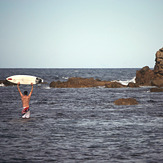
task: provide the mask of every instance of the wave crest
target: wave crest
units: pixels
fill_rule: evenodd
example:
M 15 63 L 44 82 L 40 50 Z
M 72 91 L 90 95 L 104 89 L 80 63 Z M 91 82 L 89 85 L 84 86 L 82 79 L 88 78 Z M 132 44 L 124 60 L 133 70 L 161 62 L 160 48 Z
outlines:
M 115 80 L 111 82 L 116 82 L 120 83 L 124 85 L 128 85 L 131 81 L 131 83 L 136 83 L 136 79 L 135 81 L 136 77 L 135 77 L 130 80 L 123 81 L 119 80 Z

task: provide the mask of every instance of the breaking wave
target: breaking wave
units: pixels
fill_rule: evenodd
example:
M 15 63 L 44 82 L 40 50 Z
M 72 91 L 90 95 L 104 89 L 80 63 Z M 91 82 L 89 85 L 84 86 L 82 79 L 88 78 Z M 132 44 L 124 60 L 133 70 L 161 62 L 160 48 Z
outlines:
M 120 83 L 124 85 L 128 85 L 131 81 L 131 83 L 136 83 L 135 79 L 137 78 L 135 77 L 130 80 L 123 81 L 119 80 L 115 80 L 111 82 L 116 82 Z
M 5 86 L 2 82 L 0 85 L 0 87 L 4 87 Z

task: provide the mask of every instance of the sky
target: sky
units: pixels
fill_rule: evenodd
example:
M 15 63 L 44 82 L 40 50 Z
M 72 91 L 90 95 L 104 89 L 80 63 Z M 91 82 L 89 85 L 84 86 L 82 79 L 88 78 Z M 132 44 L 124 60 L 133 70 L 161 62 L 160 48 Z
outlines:
M 0 68 L 141 68 L 145 66 L 154 67 L 155 61 L 155 54 L 159 49 L 163 47 L 163 0 L 0 0 Z

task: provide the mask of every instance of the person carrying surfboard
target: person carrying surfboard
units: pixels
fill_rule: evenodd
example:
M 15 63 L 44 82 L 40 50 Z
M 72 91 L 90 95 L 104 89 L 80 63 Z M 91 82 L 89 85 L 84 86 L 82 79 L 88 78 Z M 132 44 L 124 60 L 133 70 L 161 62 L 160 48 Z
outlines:
M 31 85 L 32 87 L 30 92 L 28 96 L 28 92 L 26 91 L 24 91 L 24 96 L 20 90 L 19 86 L 20 84 L 20 82 L 18 82 L 17 85 L 17 87 L 21 97 L 23 107 L 22 114 L 22 118 L 29 118 L 30 116 L 29 103 L 33 90 L 33 83 L 31 83 Z

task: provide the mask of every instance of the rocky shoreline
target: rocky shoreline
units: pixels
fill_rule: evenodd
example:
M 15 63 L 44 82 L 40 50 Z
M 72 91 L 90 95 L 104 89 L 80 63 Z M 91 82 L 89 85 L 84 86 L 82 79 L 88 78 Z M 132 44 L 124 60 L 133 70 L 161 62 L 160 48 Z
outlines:
M 131 82 L 127 84 L 129 85 L 124 85 L 117 81 L 102 81 L 98 79 L 90 78 L 73 77 L 64 82 L 58 81 L 52 81 L 49 86 L 52 88 L 84 88 L 95 87 L 114 88 L 123 88 L 127 87 L 134 88 L 144 86 L 155 86 L 155 87 L 150 89 L 150 92 L 163 92 L 163 48 L 160 49 L 160 50 L 156 52 L 155 65 L 153 70 L 152 70 L 147 66 L 144 67 L 136 72 L 136 75 L 135 82 Z M 131 98 L 121 98 L 114 101 L 115 106 L 116 105 L 137 105 L 138 103 L 139 102 L 135 99 Z M 0 84 L 6 86 L 10 86 L 17 85 L 5 80 L 0 80 Z M 49 84 L 47 83 L 40 83 L 43 84 Z
M 93 78 L 81 78 L 77 77 L 69 78 L 68 81 L 64 82 L 58 81 L 54 81 L 50 83 L 50 87 L 55 88 L 78 88 L 93 87 L 97 87 L 102 86 L 106 88 L 119 88 L 130 87 L 135 88 L 133 87 L 148 86 L 155 86 L 159 88 L 154 90 L 156 91 L 160 91 L 163 89 L 158 89 L 162 87 L 163 87 L 163 48 L 162 48 L 158 51 L 156 52 L 155 65 L 153 70 L 152 70 L 147 66 L 144 67 L 136 72 L 136 83 L 129 83 L 127 86 L 122 84 L 118 82 L 104 81 L 100 81 Z M 153 89 L 152 91 L 154 91 Z
M 50 87 L 55 88 L 80 88 L 95 87 L 99 87 L 112 88 L 116 88 L 133 87 L 138 87 L 140 86 L 135 83 L 129 83 L 127 86 L 122 84 L 118 82 L 112 81 L 101 81 L 97 79 L 91 78 L 85 78 L 75 77 L 71 77 L 73 78 L 69 78 L 68 81 L 64 82 L 58 81 L 54 81 L 50 83 Z
M 154 91 L 162 91 L 161 87 L 163 87 L 163 47 L 156 52 L 155 65 L 153 70 L 152 70 L 147 66 L 144 67 L 136 72 L 136 76 L 135 83 L 129 83 L 127 86 L 122 84 L 118 82 L 106 81 L 102 81 L 97 79 L 91 78 L 85 78 L 75 77 L 69 78 L 66 82 L 56 81 L 52 81 L 49 86 L 52 88 L 77 88 L 96 87 L 114 88 L 118 88 L 131 87 L 131 88 L 143 86 L 155 86 L 158 88 L 156 89 L 152 89 L 152 93 Z M 5 86 L 9 86 L 16 85 L 5 80 L 0 80 L 0 84 L 2 84 Z

